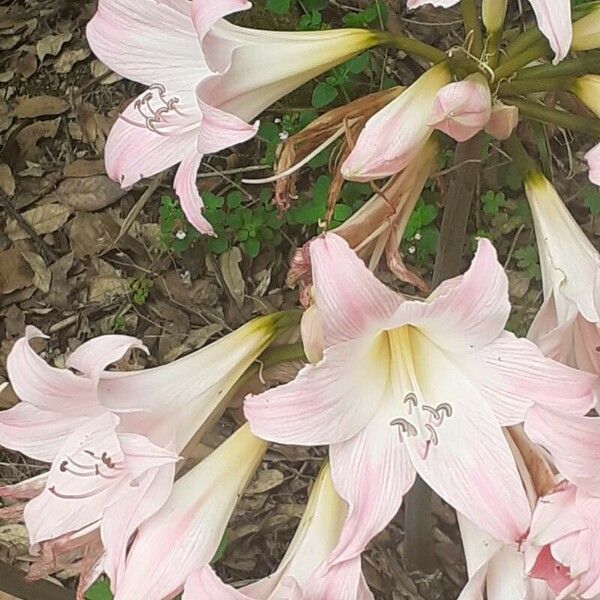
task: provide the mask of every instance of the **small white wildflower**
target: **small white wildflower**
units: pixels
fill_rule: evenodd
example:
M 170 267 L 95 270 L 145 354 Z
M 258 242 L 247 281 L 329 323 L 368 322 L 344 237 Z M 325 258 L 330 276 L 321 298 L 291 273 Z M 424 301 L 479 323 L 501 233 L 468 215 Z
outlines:
M 416 251 L 416 247 L 414 246 L 410 246 L 408 249 L 409 254 L 415 254 Z
M 416 241 L 420 241 L 422 239 L 422 235 L 420 233 L 416 233 L 414 236 L 414 240 Z
M 182 240 L 186 238 L 187 235 L 185 231 L 181 230 L 178 230 L 175 235 L 175 236 L 178 240 Z
M 289 132 L 285 131 L 280 132 L 279 135 L 279 139 L 282 141 L 284 141 L 288 139 L 289 137 Z

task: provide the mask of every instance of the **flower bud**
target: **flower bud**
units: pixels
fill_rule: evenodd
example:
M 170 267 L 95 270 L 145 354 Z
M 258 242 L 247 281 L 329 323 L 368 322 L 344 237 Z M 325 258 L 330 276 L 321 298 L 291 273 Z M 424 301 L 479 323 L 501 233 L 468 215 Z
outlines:
M 493 137 L 499 140 L 505 140 L 509 138 L 518 123 L 519 115 L 518 108 L 504 104 L 497 100 L 493 105 L 490 119 L 485 127 L 485 131 Z
M 573 26 L 573 41 L 571 49 L 575 51 L 585 51 L 600 48 L 600 7 L 597 7 L 584 17 L 576 21 Z
M 572 86 L 571 91 L 593 112 L 600 117 L 600 75 L 585 75 L 585 76 L 578 78 Z
M 482 9 L 482 16 L 484 25 L 489 33 L 495 33 L 501 31 L 505 19 L 507 8 L 507 0 L 483 0 Z

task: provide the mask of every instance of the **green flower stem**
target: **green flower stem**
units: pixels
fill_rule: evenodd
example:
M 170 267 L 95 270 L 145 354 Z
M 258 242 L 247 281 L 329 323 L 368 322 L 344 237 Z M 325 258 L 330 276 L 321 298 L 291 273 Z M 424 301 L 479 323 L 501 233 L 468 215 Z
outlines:
M 483 37 L 476 0 L 462 0 L 461 4 L 464 23 L 467 36 L 472 35 L 472 40 L 471 53 L 475 56 L 479 58 L 483 51 Z
M 500 57 L 499 53 L 499 49 L 500 43 L 502 39 L 502 31 L 496 31 L 489 34 L 487 38 L 486 43 L 487 63 L 492 69 L 496 69 L 498 66 Z
M 507 77 L 511 75 L 533 61 L 545 57 L 549 52 L 549 47 L 546 40 L 542 39 L 529 47 L 524 52 L 513 57 L 501 64 L 495 71 L 495 76 L 496 80 Z
M 510 60 L 528 50 L 531 46 L 544 40 L 544 37 L 537 28 L 534 27 L 529 29 L 514 39 L 507 47 L 499 64 L 501 64 Z
M 497 92 L 501 96 L 507 96 L 522 95 L 532 93 L 549 91 L 553 90 L 570 89 L 576 79 L 575 77 L 551 77 L 542 79 L 528 79 L 524 81 L 516 80 L 506 83 L 499 84 Z
M 269 347 L 257 360 L 263 368 L 268 368 L 284 362 L 301 361 L 306 362 L 307 360 L 302 343 L 294 343 L 285 345 Z
M 446 53 L 424 42 L 403 36 L 388 34 L 381 37 L 381 43 L 387 43 L 409 54 L 418 56 L 434 64 L 442 62 L 447 58 Z
M 533 158 L 531 158 L 517 136 L 513 133 L 510 138 L 503 142 L 503 148 L 509 155 L 511 157 L 521 176 L 524 181 L 528 179 L 532 173 L 540 171 L 539 167 Z
M 552 124 L 561 127 L 590 134 L 597 138 L 600 138 L 600 119 L 585 117 L 547 107 L 541 104 L 520 98 L 514 97 L 508 97 L 506 102 L 517 107 L 521 114 L 535 120 L 548 124 Z
M 557 65 L 547 64 L 526 68 L 518 72 L 516 79 L 520 81 L 524 80 L 535 79 L 550 78 L 566 76 L 582 76 L 586 74 L 595 74 L 600 73 L 600 51 L 590 51 L 574 59 L 563 61 Z

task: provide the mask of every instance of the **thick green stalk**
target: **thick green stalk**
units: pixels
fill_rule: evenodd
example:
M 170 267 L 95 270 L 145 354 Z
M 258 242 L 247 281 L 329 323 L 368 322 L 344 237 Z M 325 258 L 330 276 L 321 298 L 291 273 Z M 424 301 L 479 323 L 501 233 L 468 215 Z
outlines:
M 558 65 L 548 64 L 540 65 L 523 69 L 518 72 L 515 79 L 520 81 L 524 80 L 535 79 L 550 78 L 566 76 L 582 76 L 586 74 L 595 74 L 600 73 L 600 51 L 590 51 L 574 59 L 561 61 Z
M 495 70 L 495 79 L 498 80 L 509 76 L 518 71 L 528 64 L 547 55 L 549 51 L 547 40 L 543 39 L 528 47 L 524 52 L 505 61 Z
M 576 77 L 555 77 L 551 78 L 524 80 L 526 81 L 515 80 L 505 83 L 500 84 L 497 91 L 500 96 L 510 96 L 549 91 L 553 90 L 570 89 L 576 80 Z
M 443 51 L 423 42 L 408 37 L 389 34 L 382 39 L 382 43 L 387 43 L 409 54 L 418 56 L 434 64 L 436 64 L 446 60 L 447 56 Z
M 461 4 L 464 23 L 467 37 L 472 36 L 472 41 L 471 52 L 475 57 L 480 58 L 483 51 L 483 37 L 476 0 L 462 0 Z
M 510 97 L 505 99 L 507 103 L 511 104 L 517 107 L 522 115 L 547 124 L 552 124 L 564 128 L 590 134 L 597 138 L 600 138 L 600 119 L 583 117 L 581 116 L 551 108 L 541 104 L 520 98 Z
M 511 137 L 503 142 L 503 147 L 512 159 L 520 174 L 524 181 L 528 179 L 533 172 L 541 171 L 539 167 L 533 158 L 531 158 L 517 136 L 514 133 Z
M 528 49 L 533 45 L 538 43 L 544 40 L 544 37 L 537 28 L 534 27 L 527 30 L 516 38 L 508 45 L 500 62 L 501 64 L 514 58 Z

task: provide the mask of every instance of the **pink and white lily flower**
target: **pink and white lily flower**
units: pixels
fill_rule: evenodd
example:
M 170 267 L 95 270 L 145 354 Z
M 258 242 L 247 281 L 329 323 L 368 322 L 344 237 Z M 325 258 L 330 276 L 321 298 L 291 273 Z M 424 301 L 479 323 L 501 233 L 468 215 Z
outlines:
M 571 5 L 569 0 L 529 0 L 537 19 L 538 28 L 548 40 L 552 49 L 555 53 L 554 64 L 558 63 L 568 55 L 573 39 L 573 26 L 571 18 Z M 461 0 L 407 0 L 407 7 L 412 10 L 428 4 L 438 7 L 447 8 L 454 6 Z
M 395 99 L 369 119 L 360 134 L 355 146 L 341 167 L 344 178 L 354 181 L 367 181 L 387 177 L 403 170 L 418 154 L 423 148 L 434 130 L 428 122 L 438 93 L 443 87 L 452 81 L 452 76 L 446 65 L 442 63 L 432 67 Z
M 441 285 L 426 302 L 408 300 L 384 286 L 352 252 L 345 241 L 332 233 L 312 241 L 310 248 L 315 296 L 326 347 L 321 362 L 304 367 L 294 382 L 245 399 L 245 412 L 254 433 L 269 440 L 290 444 L 329 444 L 333 478 L 337 491 L 350 505 L 349 515 L 333 563 L 356 557 L 375 534 L 382 530 L 395 515 L 417 472 L 438 494 L 486 532 L 509 544 L 518 544 L 529 527 L 530 509 L 515 462 L 500 428 L 522 422 L 528 409 L 537 402 L 581 415 L 593 404 L 593 377 L 545 358 L 536 346 L 503 330 L 510 311 L 507 278 L 489 241 L 482 239 L 470 269 L 463 275 Z
M 594 598 L 600 593 L 600 497 L 590 495 L 570 483 L 563 482 L 554 492 L 541 498 L 535 509 L 526 548 L 527 568 L 531 577 L 545 581 L 557 595 L 558 600 L 574 597 L 588 600 Z
M 496 100 L 492 106 L 492 110 L 490 118 L 484 129 L 486 133 L 499 140 L 505 140 L 509 138 L 518 124 L 519 116 L 519 112 L 517 107 L 506 105 L 500 101 Z
M 347 511 L 347 506 L 334 489 L 329 466 L 325 466 L 316 481 L 301 521 L 284 557 L 277 570 L 266 578 L 236 590 L 232 586 L 224 584 L 208 565 L 192 575 L 186 584 L 183 600 L 195 600 L 199 598 L 216 598 L 225 600 L 373 600 L 372 595 L 361 572 L 360 556 L 329 568 L 326 561 L 330 553 L 335 549 L 340 537 Z
M 464 80 L 451 83 L 443 87 L 436 96 L 428 122 L 429 125 L 445 133 L 458 142 L 464 142 L 471 138 L 484 129 L 492 116 L 492 98 L 488 81 L 482 74 L 478 73 L 467 76 Z
M 378 43 L 378 34 L 356 29 L 303 32 L 277 32 L 248 29 L 230 24 L 222 17 L 252 7 L 248 0 L 100 0 L 97 13 L 87 26 L 87 37 L 93 52 L 108 66 L 125 77 L 149 86 L 121 115 L 108 138 L 105 150 L 107 173 L 125 187 L 179 163 L 174 186 L 188 220 L 202 233 L 212 233 L 212 227 L 202 215 L 203 204 L 196 186 L 196 177 L 203 155 L 217 152 L 251 138 L 257 133 L 257 125 L 248 124 L 268 106 L 309 80 Z
M 600 375 L 600 255 L 570 213 L 549 181 L 539 173 L 534 173 L 525 183 L 526 194 L 532 211 L 540 259 L 544 297 L 544 302 L 530 329 L 529 336 L 548 356 L 571 366 Z
M 281 313 L 252 321 L 235 332 L 192 354 L 162 367 L 133 372 L 105 371 L 106 367 L 118 360 L 131 348 L 146 349 L 139 340 L 126 336 L 102 336 L 85 343 L 69 356 L 66 369 L 52 368 L 32 350 L 29 341 L 43 335 L 34 328 L 28 328 L 26 337 L 16 343 L 8 359 L 9 376 L 16 393 L 23 401 L 9 410 L 0 412 L 0 444 L 52 465 L 44 481 L 39 476 L 29 485 L 21 485 L 32 499 L 25 508 L 24 516 L 34 553 L 39 551 L 40 544 L 67 536 L 78 537 L 99 526 L 106 553 L 104 568 L 114 583 L 119 581 L 129 538 L 138 526 L 161 507 L 171 492 L 178 454 L 219 407 L 233 385 L 283 327 L 289 326 L 289 315 Z M 7 495 L 19 493 L 11 489 Z M 43 491 L 36 493 L 43 482 Z
M 115 589 L 115 600 L 130 600 L 137 597 L 146 600 L 162 600 L 173 597 L 181 592 L 188 578 L 199 569 L 207 567 L 215 555 L 223 537 L 226 527 L 240 496 L 260 463 L 266 449 L 266 443 L 250 434 L 249 426 L 245 425 L 237 431 L 200 463 L 175 483 L 171 496 L 161 509 L 141 526 L 128 554 L 124 576 Z

